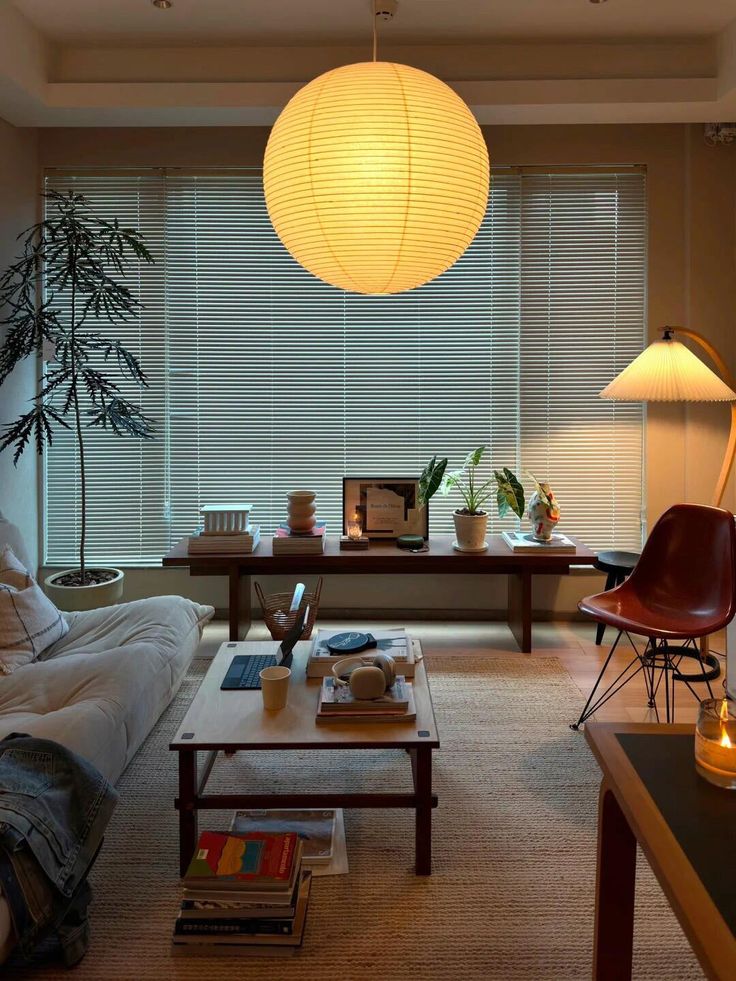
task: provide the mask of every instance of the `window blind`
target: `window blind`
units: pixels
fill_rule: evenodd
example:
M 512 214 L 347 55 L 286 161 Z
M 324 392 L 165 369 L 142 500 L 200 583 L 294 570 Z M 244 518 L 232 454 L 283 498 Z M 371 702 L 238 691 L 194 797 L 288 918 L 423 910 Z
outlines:
M 305 486 L 317 492 L 318 513 L 334 535 L 342 531 L 342 476 L 416 476 L 432 454 L 448 455 L 451 467 L 459 467 L 467 452 L 484 443 L 489 447 L 484 471 L 508 465 L 533 489 L 527 471 L 551 482 L 562 506 L 562 529 L 597 547 L 633 548 L 641 544 L 642 409 L 598 400 L 597 393 L 643 347 L 646 289 L 646 192 L 643 172 L 535 173 L 511 170 L 495 173 L 486 217 L 472 246 L 452 269 L 418 290 L 390 297 L 366 297 L 342 292 L 311 277 L 283 249 L 267 218 L 260 172 L 106 174 L 49 172 L 46 186 L 83 193 L 97 211 L 141 228 L 157 262 L 135 270 L 131 283 L 145 304 L 137 321 L 116 332 L 139 356 L 152 384 L 137 394 L 157 423 L 157 441 L 144 443 L 95 432 L 88 436 L 89 505 L 88 559 L 128 565 L 157 565 L 168 546 L 195 530 L 200 505 L 226 500 L 249 500 L 266 535 L 285 517 L 286 491 Z M 62 430 L 46 456 L 46 562 L 57 565 L 74 561 L 79 491 L 73 440 Z M 430 507 L 430 530 L 449 533 L 457 499 L 435 497 Z M 514 517 L 499 521 L 490 501 L 491 530 L 518 525 Z

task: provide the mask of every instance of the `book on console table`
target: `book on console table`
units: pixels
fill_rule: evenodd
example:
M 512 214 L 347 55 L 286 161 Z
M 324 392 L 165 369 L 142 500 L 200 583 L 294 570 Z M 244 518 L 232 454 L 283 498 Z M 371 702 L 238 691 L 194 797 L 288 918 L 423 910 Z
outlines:
M 366 629 L 355 632 L 370 633 L 377 642 L 377 646 L 360 652 L 367 659 L 382 651 L 392 656 L 405 677 L 413 677 L 415 673 L 415 658 L 412 640 L 404 628 L 384 629 Z M 325 677 L 331 674 L 333 665 L 346 655 L 344 653 L 332 654 L 327 646 L 327 641 L 338 633 L 345 633 L 342 631 L 319 629 L 312 648 L 307 667 L 307 676 L 311 678 Z
M 505 543 L 515 552 L 525 552 L 537 554 L 562 554 L 573 553 L 577 550 L 574 541 L 561 534 L 554 534 L 549 542 L 539 542 L 534 539 L 531 533 L 515 532 L 504 532 L 502 533 Z
M 319 522 L 307 533 L 297 533 L 291 532 L 287 525 L 282 525 L 277 528 L 273 536 L 272 549 L 273 555 L 305 555 L 322 554 L 325 548 L 326 532 L 326 522 Z
M 260 540 L 260 525 L 248 525 L 248 532 L 208 534 L 201 531 L 188 539 L 188 555 L 196 555 L 251 554 L 257 547 Z

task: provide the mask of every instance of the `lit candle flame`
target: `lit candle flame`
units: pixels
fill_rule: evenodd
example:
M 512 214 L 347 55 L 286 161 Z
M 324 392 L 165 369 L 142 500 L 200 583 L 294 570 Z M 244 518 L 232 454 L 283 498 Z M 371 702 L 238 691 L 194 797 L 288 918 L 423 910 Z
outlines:
M 728 720 L 728 705 L 727 698 L 724 697 L 719 712 L 719 716 L 721 723 L 721 735 L 720 746 L 726 748 L 733 748 L 733 745 L 729 737 L 725 724 Z

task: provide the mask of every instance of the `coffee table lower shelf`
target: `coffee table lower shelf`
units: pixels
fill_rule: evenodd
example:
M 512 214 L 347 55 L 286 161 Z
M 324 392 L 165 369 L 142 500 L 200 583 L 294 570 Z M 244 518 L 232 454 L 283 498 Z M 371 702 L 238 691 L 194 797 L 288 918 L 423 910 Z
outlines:
M 179 749 L 179 795 L 174 802 L 179 814 L 180 842 L 180 874 L 184 875 L 194 853 L 198 837 L 198 811 L 205 810 L 259 808 L 284 808 L 307 809 L 333 808 L 407 808 L 415 810 L 415 870 L 418 875 L 431 875 L 431 827 L 432 809 L 438 805 L 438 796 L 432 792 L 432 746 L 405 749 L 411 763 L 414 793 L 364 793 L 330 792 L 283 794 L 205 794 L 206 785 L 217 757 L 218 750 L 207 751 L 200 768 L 197 750 Z

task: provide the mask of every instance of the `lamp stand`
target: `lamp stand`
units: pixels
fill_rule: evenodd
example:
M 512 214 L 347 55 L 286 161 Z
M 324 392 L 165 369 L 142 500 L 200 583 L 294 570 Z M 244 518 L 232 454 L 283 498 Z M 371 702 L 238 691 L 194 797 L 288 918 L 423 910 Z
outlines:
M 720 507 L 736 454 L 736 403 L 730 402 L 731 419 L 729 437 L 720 472 L 712 500 L 713 506 Z M 709 356 L 715 365 L 721 378 L 731 390 L 736 390 L 736 384 L 733 376 L 721 355 L 711 343 L 699 333 L 690 329 L 678 326 L 668 327 L 664 330 L 673 332 L 696 342 Z

